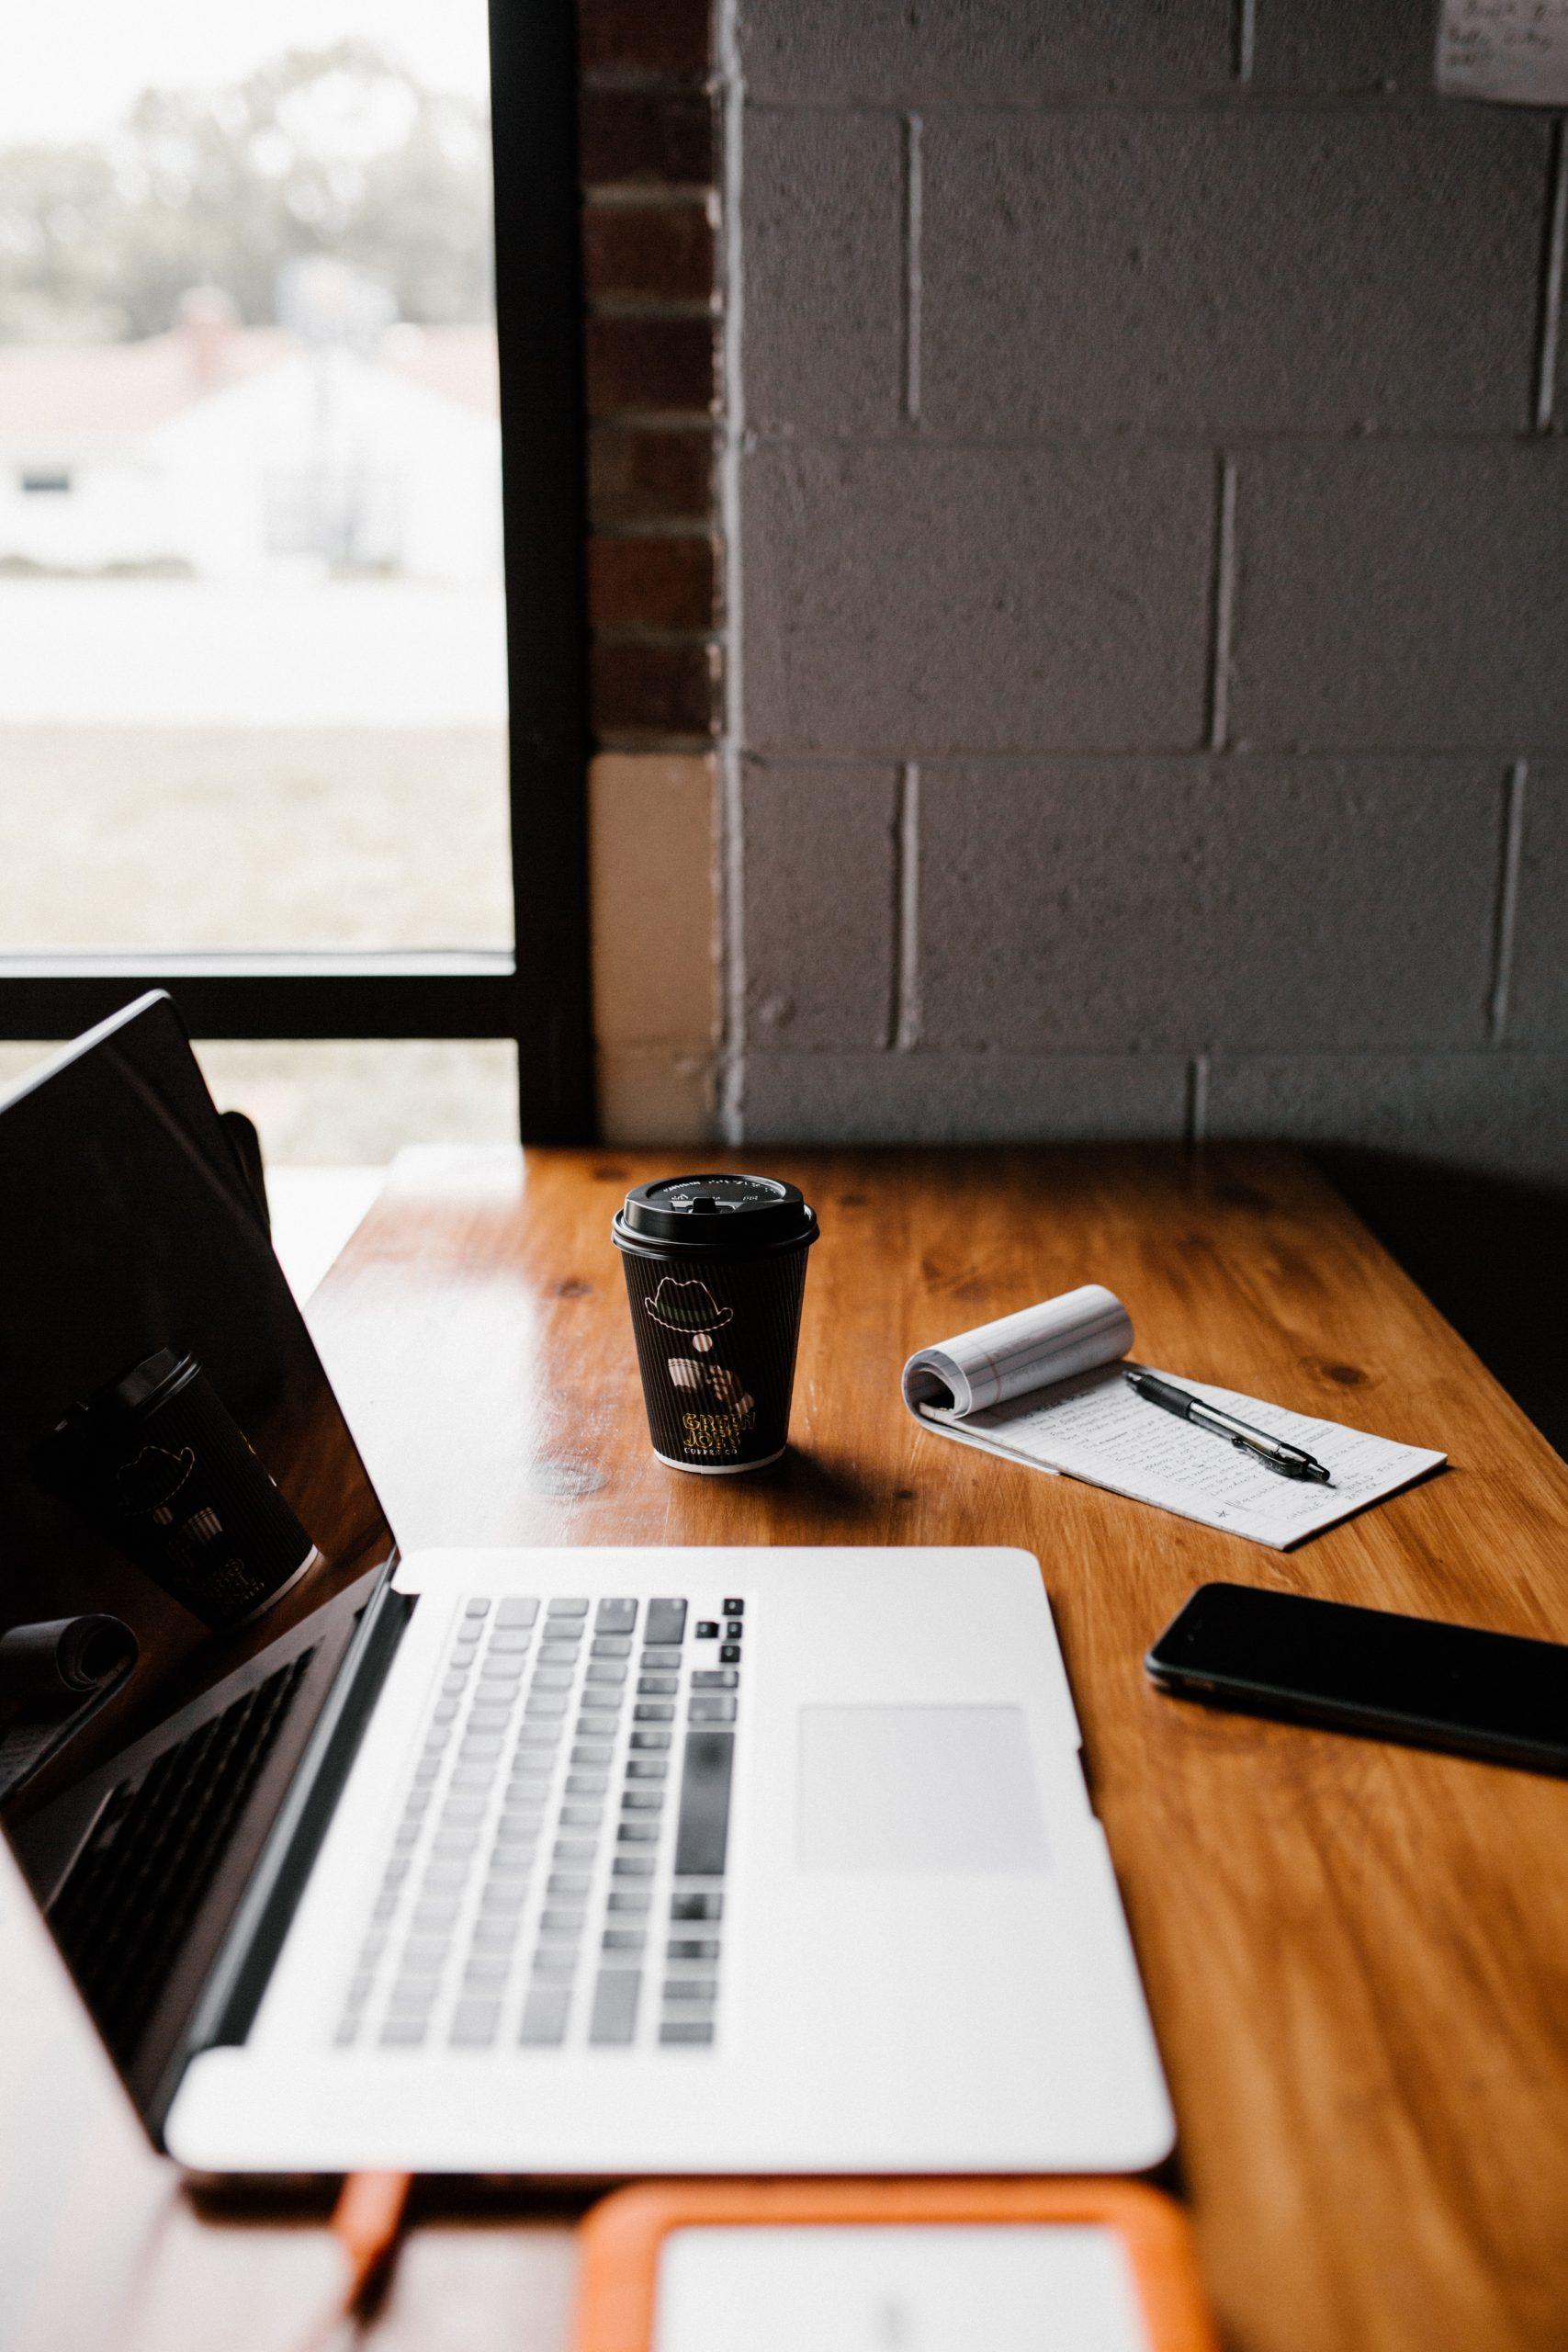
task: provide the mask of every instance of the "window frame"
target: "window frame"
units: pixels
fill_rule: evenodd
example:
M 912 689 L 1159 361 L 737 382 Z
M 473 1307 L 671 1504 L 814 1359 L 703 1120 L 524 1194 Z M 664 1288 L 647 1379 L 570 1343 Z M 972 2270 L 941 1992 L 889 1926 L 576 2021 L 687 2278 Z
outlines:
M 152 987 L 167 987 L 193 1035 L 215 1039 L 509 1039 L 517 1050 L 521 1133 L 524 1142 L 588 1142 L 595 1136 L 589 968 L 583 301 L 578 183 L 576 13 L 570 0 L 489 0 L 509 719 L 509 794 L 513 949 L 0 955 L 0 1040 L 51 1040 L 73 1035 Z

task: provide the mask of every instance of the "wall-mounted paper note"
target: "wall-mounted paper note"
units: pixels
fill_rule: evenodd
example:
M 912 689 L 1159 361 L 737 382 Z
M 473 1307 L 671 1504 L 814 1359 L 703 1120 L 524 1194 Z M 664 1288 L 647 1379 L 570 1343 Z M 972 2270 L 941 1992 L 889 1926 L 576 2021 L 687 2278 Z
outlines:
M 1438 30 L 1436 81 L 1438 91 L 1446 95 L 1551 107 L 1568 105 L 1568 0 L 1443 0 Z

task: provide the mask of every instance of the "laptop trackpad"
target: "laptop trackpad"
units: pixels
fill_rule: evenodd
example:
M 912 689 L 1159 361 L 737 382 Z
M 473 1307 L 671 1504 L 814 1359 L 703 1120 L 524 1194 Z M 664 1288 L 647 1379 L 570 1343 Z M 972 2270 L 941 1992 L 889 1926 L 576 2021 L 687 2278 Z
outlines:
M 805 1870 L 961 1873 L 1037 1871 L 1046 1868 L 1046 1842 L 1023 1713 L 1018 1706 L 821 1706 L 801 1709 L 800 1866 Z

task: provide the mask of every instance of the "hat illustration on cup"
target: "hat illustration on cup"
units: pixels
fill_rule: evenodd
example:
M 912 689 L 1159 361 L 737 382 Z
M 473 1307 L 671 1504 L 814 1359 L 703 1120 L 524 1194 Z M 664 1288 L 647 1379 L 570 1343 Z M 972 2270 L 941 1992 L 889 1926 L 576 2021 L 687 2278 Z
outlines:
M 717 1304 L 705 1282 L 664 1276 L 660 1280 L 654 1296 L 644 1303 L 650 1317 L 668 1329 L 691 1335 L 721 1329 L 733 1319 L 733 1308 Z

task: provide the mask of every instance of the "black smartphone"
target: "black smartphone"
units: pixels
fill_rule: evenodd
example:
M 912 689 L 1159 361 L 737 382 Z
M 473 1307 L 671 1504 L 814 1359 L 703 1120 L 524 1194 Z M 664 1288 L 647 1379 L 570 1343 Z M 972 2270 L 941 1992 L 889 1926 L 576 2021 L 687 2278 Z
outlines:
M 1210 1583 L 1197 1589 L 1146 1655 L 1145 1669 L 1159 1689 L 1205 1703 L 1474 1756 L 1549 1773 L 1568 1774 L 1568 1646 L 1230 1583 Z

